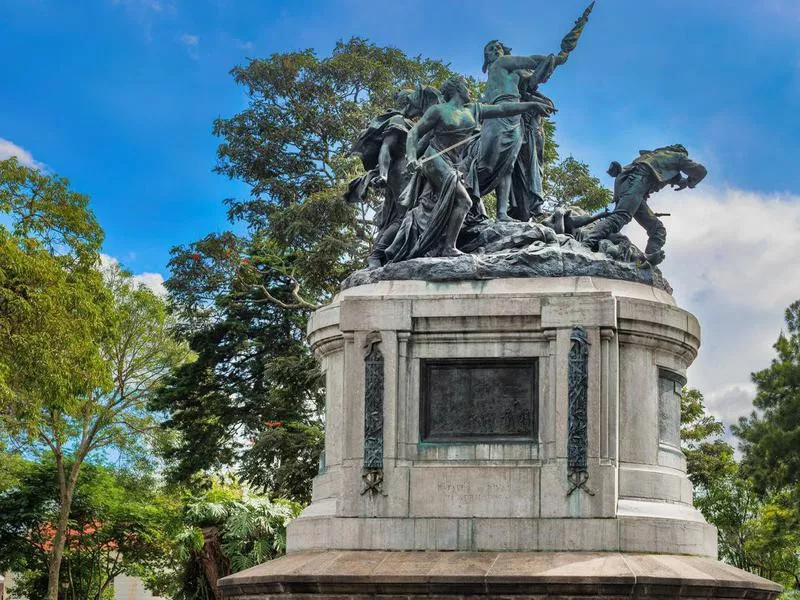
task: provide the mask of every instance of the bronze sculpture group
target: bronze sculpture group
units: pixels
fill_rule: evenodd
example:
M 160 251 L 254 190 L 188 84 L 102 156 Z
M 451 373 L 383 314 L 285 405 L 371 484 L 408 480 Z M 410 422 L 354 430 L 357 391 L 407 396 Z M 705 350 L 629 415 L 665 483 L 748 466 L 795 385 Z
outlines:
M 481 102 L 473 102 L 466 81 L 455 75 L 438 89 L 428 86 L 397 92 L 396 107 L 373 120 L 354 143 L 352 152 L 360 157 L 367 172 L 350 183 L 346 199 L 353 202 L 363 200 L 370 187 L 381 187 L 384 201 L 376 220 L 378 233 L 367 264 L 371 269 L 416 258 L 458 256 L 467 251 L 482 251 L 491 246 L 507 250 L 515 244 L 557 240 L 559 234 L 573 237 L 592 251 L 647 267 L 663 262 L 666 229 L 646 203 L 649 195 L 671 184 L 677 190 L 695 187 L 706 175 L 706 168 L 690 159 L 684 146 L 674 145 L 643 152 L 625 168 L 613 161 L 607 173 L 615 178 L 614 208 L 595 215 L 558 208 L 553 214 L 543 215 L 542 171 L 544 143 L 542 119 L 556 112 L 552 101 L 538 91 L 576 46 L 593 6 L 592 2 L 563 41 L 559 54 L 512 56 L 509 48 L 496 39 L 485 45 L 483 71 L 488 75 Z M 642 254 L 619 231 L 633 219 L 648 232 L 648 245 Z M 481 198 L 494 191 L 497 201 L 496 222 L 490 223 Z

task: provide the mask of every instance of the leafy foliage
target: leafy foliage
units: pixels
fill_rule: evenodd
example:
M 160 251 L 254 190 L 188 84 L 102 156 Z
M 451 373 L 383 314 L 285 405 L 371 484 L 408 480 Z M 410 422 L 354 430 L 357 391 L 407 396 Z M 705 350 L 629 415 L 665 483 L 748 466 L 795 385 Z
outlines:
M 142 435 L 153 422 L 143 403 L 170 370 L 186 358 L 186 350 L 173 341 L 167 329 L 165 304 L 150 292 L 133 285 L 129 276 L 117 268 L 108 269 L 105 277 L 98 269 L 102 231 L 88 208 L 88 198 L 69 189 L 67 180 L 30 169 L 12 159 L 0 163 L 0 208 L 9 216 L 10 228 L 0 227 L 0 443 L 17 453 L 32 457 L 51 455 L 55 463 L 58 515 L 53 521 L 53 542 L 47 551 L 49 578 L 47 597 L 54 600 L 58 593 L 59 571 L 68 535 L 69 516 L 81 467 L 89 454 L 113 446 L 123 451 L 141 446 Z
M 743 477 L 736 469 L 715 480 L 712 486 L 703 489 L 694 502 L 709 522 L 719 530 L 719 557 L 727 563 L 795 589 L 800 589 L 800 515 L 792 495 L 786 491 L 766 496 L 758 494 L 751 481 Z
M 603 186 L 599 179 L 591 175 L 587 164 L 581 162 L 570 156 L 560 161 L 555 162 L 546 169 L 545 192 L 548 199 L 547 208 L 577 206 L 591 213 L 606 207 L 612 202 L 613 194 L 609 189 Z
M 744 455 L 743 463 L 735 464 L 731 447 L 721 439 L 708 439 L 722 434 L 722 424 L 705 414 L 702 395 L 696 390 L 684 390 L 682 402 L 682 431 L 690 476 L 695 484 L 695 504 L 719 531 L 719 558 L 731 564 L 782 584 L 792 591 L 785 594 L 788 599 L 800 593 L 800 514 L 798 468 L 800 461 L 796 433 L 798 426 L 797 410 L 800 406 L 800 302 L 795 302 L 786 311 L 787 332 L 780 335 L 775 345 L 777 356 L 768 369 L 752 374 L 758 390 L 754 403 L 759 412 L 753 412 L 749 418 L 742 418 L 734 428 Z
M 217 482 L 207 492 L 187 498 L 180 526 L 173 537 L 179 565 L 177 572 L 180 583 L 171 596 L 179 600 L 203 600 L 217 598 L 219 593 L 216 582 L 219 578 L 251 567 L 284 554 L 286 547 L 286 524 L 300 513 L 301 505 L 287 500 L 270 500 L 265 497 L 246 495 L 238 485 L 223 485 Z
M 165 426 L 180 433 L 180 438 L 166 453 L 174 480 L 187 481 L 195 472 L 231 464 L 249 464 L 253 469 L 241 470 L 243 478 L 261 489 L 300 499 L 309 499 L 308 480 L 297 481 L 297 473 L 307 474 L 317 464 L 321 447 L 321 409 L 323 397 L 320 375 L 302 336 L 307 316 L 305 311 L 284 309 L 260 297 L 260 292 L 251 290 L 249 281 L 262 281 L 256 257 L 250 267 L 226 255 L 228 238 L 207 239 L 190 250 L 174 254 L 173 263 L 183 264 L 167 283 L 183 322 L 182 331 L 198 359 L 177 369 L 151 407 L 170 412 Z M 281 423 L 277 428 L 264 423 Z
M 98 342 L 109 335 L 110 325 L 106 317 L 110 296 L 94 266 L 103 235 L 87 206 L 86 197 L 68 190 L 67 181 L 56 176 L 47 176 L 21 165 L 14 158 L 0 162 L 0 209 L 10 218 L 10 229 L 0 224 L 0 400 L 3 406 L 0 424 L 8 432 L 36 438 L 39 411 L 60 412 L 73 408 L 76 397 L 93 388 L 107 388 L 111 379 L 104 369 Z
M 694 485 L 694 504 L 718 531 L 719 558 L 727 563 L 790 587 L 797 586 L 800 575 L 800 536 L 796 533 L 800 524 L 800 514 L 787 491 L 777 494 L 766 495 L 759 494 L 750 480 L 745 477 L 740 467 L 734 460 L 732 447 L 720 437 L 724 432 L 724 425 L 706 413 L 702 394 L 699 390 L 684 388 L 681 400 L 681 432 L 683 451 L 687 460 L 687 472 Z
M 684 388 L 681 397 L 681 433 L 682 449 L 687 461 L 687 473 L 695 488 L 711 489 L 716 481 L 736 471 L 736 464 L 734 460 L 733 448 L 721 437 L 724 433 L 724 424 L 706 413 L 703 395 L 699 390 Z
M 153 482 L 149 477 L 87 463 L 81 470 L 69 516 L 63 567 L 60 572 L 59 588 L 65 599 L 101 599 L 113 597 L 112 580 L 121 573 L 144 574 L 161 569 L 169 540 L 163 534 L 163 525 L 170 506 L 166 499 L 153 491 Z M 0 545 L 4 550 L 0 559 L 0 570 L 11 569 L 18 575 L 14 590 L 30 598 L 45 598 L 48 588 L 48 562 L 55 535 L 55 521 L 58 516 L 58 487 L 55 461 L 50 457 L 39 463 L 27 463 L 17 483 L 0 494 Z
M 603 185 L 599 179 L 591 175 L 588 165 L 579 161 L 572 156 L 561 159 L 558 150 L 559 146 L 555 137 L 556 127 L 550 119 L 543 119 L 545 137 L 544 154 L 544 167 L 543 190 L 545 198 L 544 209 L 550 211 L 557 207 L 577 206 L 591 213 L 608 206 L 613 201 L 613 193 Z
M 396 48 L 376 46 L 361 38 L 352 38 L 346 42 L 338 42 L 331 56 L 320 60 L 312 50 L 279 54 L 232 69 L 234 80 L 245 89 L 251 102 L 243 112 L 228 119 L 218 119 L 214 125 L 214 134 L 223 138 L 218 150 L 217 171 L 251 185 L 251 198 L 227 201 L 231 220 L 243 220 L 254 233 L 254 251 L 282 276 L 302 280 L 302 286 L 312 298 L 327 297 L 347 274 L 360 266 L 372 240 L 367 213 L 377 207 L 352 207 L 340 199 L 347 183 L 359 168 L 357 159 L 348 155 L 349 146 L 368 120 L 392 105 L 394 91 L 421 83 L 439 84 L 453 73 L 439 61 L 408 57 Z
M 760 491 L 779 490 L 787 486 L 792 487 L 800 494 L 800 301 L 792 304 L 785 312 L 786 332 L 781 333 L 774 346 L 777 355 L 768 368 L 752 374 L 752 378 L 757 387 L 757 392 L 754 405 L 758 412 L 753 412 L 748 418 L 743 417 L 733 429 L 741 441 L 740 447 L 744 455 L 743 465 L 748 475 L 752 477 Z
M 101 345 L 113 337 L 114 325 L 110 318 L 111 296 L 95 266 L 103 234 L 88 206 L 88 198 L 69 189 L 67 180 L 20 165 L 15 158 L 0 162 L 0 208 L 10 220 L 10 228 L 0 225 L 0 411 L 0 440 L 14 451 L 53 452 L 57 462 L 60 493 L 56 534 L 48 565 L 50 584 L 47 597 L 55 600 L 71 499 L 81 462 L 74 463 L 69 474 L 64 467 L 64 448 L 75 429 L 74 416 L 87 414 L 93 393 L 104 393 L 112 388 L 111 372 L 105 368 Z
M 28 250 L 39 248 L 51 255 L 59 258 L 64 264 L 90 266 L 94 264 L 104 236 L 102 230 L 88 207 L 89 198 L 70 189 L 68 179 L 55 175 L 50 175 L 20 164 L 15 157 L 0 162 L 0 211 L 9 215 L 11 220 L 11 235 L 21 248 Z
M 738 536 L 740 554 L 745 557 L 747 569 L 791 587 L 797 594 L 800 587 L 800 300 L 788 307 L 785 313 L 786 331 L 780 334 L 774 346 L 777 355 L 768 368 L 752 374 L 757 390 L 754 405 L 757 410 L 748 417 L 742 417 L 734 427 L 743 455 L 740 480 L 734 483 L 735 489 L 723 499 L 733 507 L 748 499 L 757 508 L 748 518 L 735 521 L 732 526 Z

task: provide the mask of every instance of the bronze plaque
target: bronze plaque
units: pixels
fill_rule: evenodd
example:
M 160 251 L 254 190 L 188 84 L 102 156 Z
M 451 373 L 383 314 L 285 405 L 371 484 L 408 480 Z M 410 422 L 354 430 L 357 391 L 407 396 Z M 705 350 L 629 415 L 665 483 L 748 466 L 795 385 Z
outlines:
M 421 360 L 421 442 L 486 441 L 522 441 L 535 439 L 537 426 L 537 358 L 520 359 L 477 359 Z

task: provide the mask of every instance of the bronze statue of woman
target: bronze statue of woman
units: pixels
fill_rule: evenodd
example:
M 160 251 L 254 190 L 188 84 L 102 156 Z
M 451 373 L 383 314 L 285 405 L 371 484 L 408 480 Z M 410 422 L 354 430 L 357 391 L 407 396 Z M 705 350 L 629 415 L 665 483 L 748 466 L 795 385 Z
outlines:
M 456 76 L 447 80 L 441 87 L 444 103 L 431 106 L 409 132 L 406 145 L 408 166 L 419 171 L 406 189 L 404 202 L 415 206 L 406 215 L 394 242 L 386 251 L 391 263 L 426 256 L 457 256 L 462 254 L 456 247 L 456 241 L 469 209 L 480 198 L 464 176 L 471 171 L 469 142 L 477 140 L 481 121 L 518 115 L 530 111 L 548 111 L 551 107 L 541 102 L 512 102 L 489 105 L 470 102 L 470 94 L 466 83 L 462 77 Z M 424 136 L 425 143 L 419 143 Z
M 512 220 L 508 213 L 512 189 L 512 173 L 523 143 L 523 124 L 519 116 L 513 116 L 488 124 L 482 133 L 478 151 L 477 172 L 481 196 L 496 190 L 497 198 L 497 220 Z M 510 49 L 496 39 L 485 45 L 483 69 L 488 75 L 484 98 L 487 102 L 494 104 L 520 101 L 521 89 L 535 88 L 549 78 L 556 67 L 566 61 L 566 56 L 554 55 L 510 56 Z M 527 202 L 528 198 L 514 198 L 517 203 Z
M 540 115 L 532 114 L 523 119 L 513 116 L 488 123 L 481 135 L 481 141 L 477 148 L 477 182 L 482 196 L 494 190 L 497 196 L 497 220 L 513 220 L 509 213 L 510 204 L 516 204 L 514 214 L 524 220 L 539 211 L 542 200 L 542 175 L 541 168 L 543 136 L 541 130 Z M 538 93 L 537 87 L 548 80 L 556 68 L 566 62 L 570 53 L 575 49 L 594 5 L 593 1 L 576 21 L 574 26 L 561 42 L 561 51 L 557 54 L 521 56 L 511 56 L 511 49 L 496 39 L 485 44 L 483 70 L 488 76 L 483 98 L 487 103 L 496 104 L 537 98 L 542 101 L 550 101 Z

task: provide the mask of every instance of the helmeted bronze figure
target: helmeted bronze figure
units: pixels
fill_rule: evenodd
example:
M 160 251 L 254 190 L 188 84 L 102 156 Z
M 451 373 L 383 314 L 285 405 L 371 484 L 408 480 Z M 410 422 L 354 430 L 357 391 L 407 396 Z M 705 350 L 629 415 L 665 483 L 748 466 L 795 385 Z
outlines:
M 686 147 L 677 144 L 651 150 L 640 150 L 640 156 L 624 168 L 616 161 L 612 162 L 607 173 L 615 178 L 614 193 L 615 208 L 609 215 L 597 224 L 584 240 L 587 244 L 595 249 L 599 242 L 617 233 L 632 220 L 636 220 L 648 233 L 648 241 L 644 252 L 646 260 L 652 265 L 658 264 L 664 260 L 663 247 L 666 241 L 666 229 L 661 221 L 646 203 L 649 196 L 669 185 L 673 185 L 676 190 L 695 187 L 707 174 L 706 168 L 701 164 L 690 159 Z

